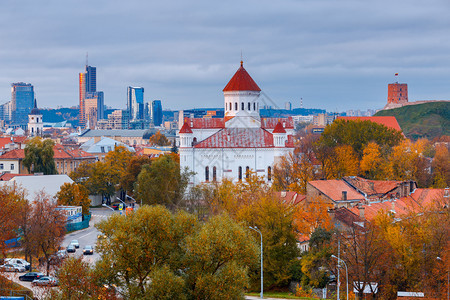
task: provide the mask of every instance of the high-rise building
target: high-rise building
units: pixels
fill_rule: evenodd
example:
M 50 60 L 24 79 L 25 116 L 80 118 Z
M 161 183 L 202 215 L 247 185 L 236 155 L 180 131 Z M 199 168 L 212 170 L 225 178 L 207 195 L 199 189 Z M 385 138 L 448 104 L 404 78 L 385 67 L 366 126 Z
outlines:
M 12 121 L 14 125 L 26 126 L 28 122 L 28 116 L 34 106 L 34 102 L 35 98 L 34 89 L 33 85 L 21 82 L 17 83 L 11 83 L 12 89 L 11 107 L 12 117 Z
M 128 86 L 127 91 L 127 107 L 129 114 L 130 121 L 143 120 L 144 118 L 144 88 L 142 87 L 134 87 Z
M 155 126 L 160 126 L 162 123 L 162 107 L 161 100 L 154 100 L 152 103 L 152 114 L 151 114 L 154 127 Z
M 85 102 L 85 125 L 92 129 L 97 127 L 97 121 L 104 119 L 104 102 L 103 91 L 91 93 L 86 93 Z
M 80 109 L 79 118 L 79 124 L 82 128 L 86 126 L 86 120 L 89 113 L 86 109 L 85 102 L 86 96 L 96 92 L 96 67 L 93 67 L 86 64 L 84 73 L 79 73 L 79 105 Z M 103 99 L 103 94 L 102 97 Z

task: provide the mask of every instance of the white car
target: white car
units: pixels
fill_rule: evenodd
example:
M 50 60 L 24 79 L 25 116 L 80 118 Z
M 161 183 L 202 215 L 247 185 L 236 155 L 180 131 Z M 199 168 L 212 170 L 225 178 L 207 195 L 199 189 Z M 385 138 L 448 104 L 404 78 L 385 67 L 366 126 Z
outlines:
M 25 267 L 15 264 L 8 263 L 1 266 L 0 267 L 0 271 L 13 272 L 25 272 Z
M 6 263 L 11 264 L 16 264 L 23 267 L 27 270 L 31 269 L 30 268 L 30 263 L 23 259 L 17 258 L 8 258 L 6 259 L 5 260 L 5 265 Z

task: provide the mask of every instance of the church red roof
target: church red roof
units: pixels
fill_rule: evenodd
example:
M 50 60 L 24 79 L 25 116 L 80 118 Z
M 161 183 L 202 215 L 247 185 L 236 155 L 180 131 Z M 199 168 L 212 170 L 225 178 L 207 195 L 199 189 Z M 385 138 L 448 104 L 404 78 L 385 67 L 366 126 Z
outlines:
M 273 133 L 286 133 L 285 129 L 284 129 L 282 124 L 280 123 L 282 122 L 278 122 L 273 131 Z
M 193 147 L 197 148 L 270 148 L 274 147 L 272 134 L 265 130 L 260 128 L 226 128 L 221 130 L 204 140 L 200 142 Z
M 189 123 L 184 123 L 182 127 L 179 132 L 180 133 L 193 133 L 191 129 L 188 124 Z
M 243 66 L 243 62 L 241 60 L 241 65 L 240 67 L 228 83 L 223 90 L 223 92 L 232 91 L 262 91 L 244 68 Z

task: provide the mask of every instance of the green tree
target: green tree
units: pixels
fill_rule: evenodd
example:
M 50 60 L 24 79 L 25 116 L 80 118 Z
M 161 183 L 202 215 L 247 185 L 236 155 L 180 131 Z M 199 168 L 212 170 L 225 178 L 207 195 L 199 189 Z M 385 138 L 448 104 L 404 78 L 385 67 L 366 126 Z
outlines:
M 227 298 L 236 299 L 236 295 L 242 295 L 247 279 L 247 265 L 256 263 L 258 251 L 255 242 L 247 231 L 226 216 L 215 217 L 205 224 L 200 224 L 195 216 L 181 211 L 174 214 L 162 206 L 145 206 L 127 216 L 115 215 L 95 226 L 107 237 L 97 243 L 97 250 L 102 256 L 96 267 L 96 272 L 101 278 L 101 282 L 109 285 L 114 284 L 120 287 L 124 297 L 130 299 L 184 299 L 185 295 L 187 299 L 221 299 L 214 296 L 228 294 Z
M 150 165 L 152 160 L 147 156 L 144 155 L 140 156 L 134 156 L 130 161 L 123 175 L 120 180 L 120 185 L 122 189 L 126 191 L 128 195 L 134 196 L 134 186 L 137 180 L 138 176 L 142 169 L 142 165 Z
M 88 192 L 87 188 L 80 184 L 75 183 L 64 183 L 61 187 L 59 192 L 57 193 L 56 197 L 59 205 L 78 206 L 82 206 L 82 212 L 85 216 L 89 213 L 90 201 Z
M 54 160 L 54 153 L 53 149 L 54 143 L 52 140 L 48 139 L 43 140 L 39 137 L 35 137 L 27 143 L 24 151 L 25 153 L 25 157 L 23 161 L 23 164 L 27 169 L 29 173 L 44 173 L 44 175 L 48 175 L 57 174 L 56 166 Z
M 178 158 L 175 154 L 162 155 L 150 165 L 144 165 L 138 177 L 135 188 L 135 193 L 137 201 L 141 200 L 145 204 L 159 204 L 164 205 L 172 209 L 174 209 L 180 206 L 183 198 L 184 192 L 187 186 L 190 173 L 186 171 L 180 172 L 180 166 Z
M 165 135 L 164 135 L 158 130 L 157 132 L 150 137 L 149 142 L 151 145 L 164 146 L 169 146 L 170 144 L 170 142 Z
M 386 127 L 386 126 L 369 121 L 358 121 L 340 120 L 338 119 L 331 124 L 327 125 L 316 146 L 321 147 L 334 147 L 343 145 L 347 145 L 351 146 L 360 159 L 362 157 L 364 149 L 369 142 L 374 142 L 378 144 L 383 151 L 387 151 L 404 139 L 401 132 Z

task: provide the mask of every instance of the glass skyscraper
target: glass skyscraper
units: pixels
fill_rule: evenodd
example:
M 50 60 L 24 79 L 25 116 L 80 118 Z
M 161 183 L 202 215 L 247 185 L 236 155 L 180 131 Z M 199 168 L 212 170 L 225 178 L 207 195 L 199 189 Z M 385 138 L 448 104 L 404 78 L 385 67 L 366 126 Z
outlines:
M 142 87 L 133 87 L 129 86 L 127 89 L 127 107 L 129 114 L 130 121 L 140 120 L 144 120 L 144 88 Z
M 12 86 L 11 111 L 12 121 L 14 125 L 26 126 L 28 122 L 28 115 L 34 107 L 34 102 L 35 98 L 34 89 L 33 85 L 21 82 L 17 83 L 12 83 L 11 86 Z
M 86 109 L 85 99 L 87 94 L 90 95 L 94 94 L 96 91 L 96 67 L 93 67 L 86 64 L 85 69 L 85 73 L 79 73 L 79 105 L 80 109 L 79 118 L 79 125 L 85 128 L 86 122 L 86 116 L 88 113 Z
M 152 118 L 154 126 L 160 126 L 162 123 L 162 107 L 161 100 L 154 100 L 152 103 Z

